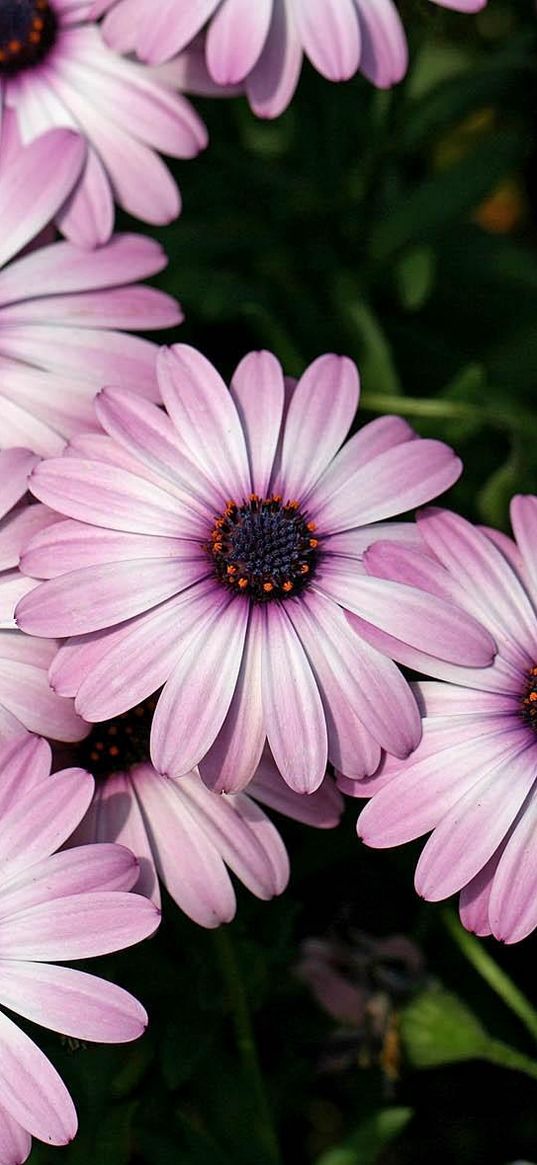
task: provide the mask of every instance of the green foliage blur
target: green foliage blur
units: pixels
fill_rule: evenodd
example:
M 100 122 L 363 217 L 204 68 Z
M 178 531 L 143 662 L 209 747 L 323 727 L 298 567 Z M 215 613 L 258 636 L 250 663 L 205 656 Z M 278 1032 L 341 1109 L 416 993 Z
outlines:
M 537 481 L 537 15 L 532 0 L 495 0 L 476 18 L 442 10 L 424 0 L 409 0 L 403 7 L 413 61 L 407 80 L 391 93 L 377 92 L 360 77 L 345 85 L 330 85 L 307 67 L 291 109 L 275 123 L 261 123 L 242 100 L 197 102 L 211 132 L 211 147 L 199 161 L 176 166 L 185 208 L 177 223 L 157 233 L 171 260 L 159 284 L 180 297 L 187 318 L 180 337 L 205 351 L 226 376 L 250 348 L 270 347 L 293 375 L 324 350 L 344 352 L 356 359 L 362 374 L 361 423 L 383 412 L 400 412 L 423 434 L 452 442 L 465 461 L 465 473 L 447 501 L 473 520 L 508 529 L 508 499 L 517 491 L 536 491 Z M 535 996 L 535 937 L 513 949 L 480 943 L 496 971 L 460 943 L 451 916 L 418 900 L 411 885 L 416 848 L 377 854 L 356 842 L 354 804 L 338 833 L 319 833 L 279 821 L 293 861 L 290 889 L 280 900 L 263 905 L 238 889 L 238 919 L 221 935 L 203 931 L 183 917 L 167 899 L 160 934 L 134 952 L 89 965 L 137 993 L 150 1012 L 147 1036 L 129 1048 L 75 1047 L 48 1033 L 37 1036 L 74 1092 L 82 1126 L 74 1144 L 62 1151 L 35 1145 L 31 1165 L 309 1165 L 506 1165 L 517 1160 L 537 1161 L 536 1015 L 520 992 Z M 365 936 L 395 935 L 410 938 L 421 958 L 421 973 L 401 987 L 401 966 L 390 976 L 372 960 L 361 986 L 367 1005 L 363 1023 L 340 1024 L 323 1010 L 297 971 L 303 943 L 313 936 L 360 946 Z M 249 1013 L 281 1152 L 277 1154 L 259 1118 L 259 1097 L 245 1057 L 239 1013 Z

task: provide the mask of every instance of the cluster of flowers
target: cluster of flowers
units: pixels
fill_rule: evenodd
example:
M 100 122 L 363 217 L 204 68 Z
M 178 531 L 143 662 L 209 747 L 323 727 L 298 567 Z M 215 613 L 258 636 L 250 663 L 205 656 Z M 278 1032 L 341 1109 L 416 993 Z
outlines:
M 179 89 L 226 94 L 243 85 L 255 113 L 274 117 L 291 100 L 304 53 L 333 81 L 361 71 L 378 85 L 390 85 L 406 71 L 406 41 L 391 0 L 159 0 L 59 0 L 2 0 L 0 7 L 0 218 L 0 950 L 0 1005 L 54 1030 L 86 1040 L 130 1041 L 146 1026 L 143 1007 L 119 987 L 54 963 L 117 950 L 150 935 L 159 923 L 159 877 L 177 904 L 202 927 L 231 920 L 236 902 L 228 868 L 260 899 L 282 892 L 289 876 L 287 850 L 262 805 L 320 829 L 338 825 L 345 795 L 372 798 L 359 819 L 359 834 L 372 846 L 393 846 L 432 830 L 417 868 L 416 889 L 431 900 L 460 891 L 461 918 L 474 931 L 515 942 L 537 926 L 537 848 L 533 842 L 537 767 L 537 498 L 516 498 L 512 506 L 516 542 L 445 511 L 427 510 L 415 521 L 389 521 L 435 498 L 458 479 L 462 464 L 443 442 L 421 439 L 397 416 L 375 420 L 349 437 L 359 402 L 358 369 L 345 357 L 323 355 L 294 383 L 270 353 L 249 353 L 239 365 L 228 388 L 203 355 L 182 343 L 165 350 L 128 332 L 174 326 L 182 320 L 176 300 L 139 282 L 165 266 L 163 250 L 147 237 L 113 234 L 114 201 L 149 223 L 167 223 L 180 212 L 178 190 L 156 151 L 186 159 L 204 148 L 206 129 Z M 32 1136 L 61 1145 L 77 1130 L 73 1104 L 57 1073 L 30 1038 L 0 1011 L 0 1165 L 15 1165 L 28 1157 Z M 432 682 L 408 684 L 397 663 L 434 677 Z

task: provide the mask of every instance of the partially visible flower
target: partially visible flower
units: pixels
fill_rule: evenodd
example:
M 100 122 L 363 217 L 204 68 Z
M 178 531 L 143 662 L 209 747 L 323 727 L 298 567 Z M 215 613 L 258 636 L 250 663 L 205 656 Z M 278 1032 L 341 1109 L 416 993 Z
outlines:
M 54 130 L 22 149 L 10 136 L 9 157 L 5 157 L 0 146 L 0 340 L 0 448 L 12 445 L 27 446 L 42 454 L 59 453 L 70 435 L 96 427 L 93 405 L 95 394 L 106 383 L 123 384 L 144 397 L 159 399 L 155 368 L 156 348 L 151 342 L 125 334 L 125 330 L 149 330 L 178 324 L 183 316 L 175 300 L 157 289 L 138 285 L 136 281 L 159 272 L 168 262 L 162 248 L 152 239 L 134 235 L 115 235 L 109 243 L 88 253 L 63 240 L 33 248 L 16 258 L 45 229 L 72 186 L 86 153 L 83 142 L 69 130 Z
M 404 935 L 391 935 L 384 938 L 376 938 L 353 928 L 346 934 L 334 933 L 322 938 L 309 938 L 302 943 L 296 973 L 306 983 L 320 1006 L 338 1025 L 332 1034 L 324 1051 L 320 1065 L 323 1070 L 340 1070 L 357 1061 L 364 1066 L 379 1062 L 389 1080 L 397 1077 L 399 1062 L 399 1044 L 397 1028 L 397 1009 L 418 986 L 423 975 L 423 956 L 418 947 Z
M 340 449 L 355 416 L 359 394 L 358 370 L 348 358 L 326 355 L 313 362 L 296 385 L 286 384 L 278 361 L 268 352 L 250 353 L 236 369 L 230 392 L 208 360 L 188 346 L 161 351 L 157 373 L 168 415 L 130 393 L 107 389 L 98 397 L 97 414 L 108 435 L 78 438 L 65 456 L 39 465 L 31 476 L 34 495 L 69 518 L 35 536 L 23 556 L 23 571 L 49 579 L 19 603 L 16 620 L 29 634 L 76 637 L 62 647 L 50 673 L 56 692 L 76 696 L 75 707 L 89 721 L 100 721 L 127 711 L 164 685 L 152 722 L 151 757 L 158 772 L 181 777 L 199 764 L 203 780 L 217 791 L 236 792 L 252 780 L 267 739 L 280 772 L 296 792 L 310 792 L 322 784 L 328 760 L 352 778 L 376 770 L 382 748 L 405 757 L 422 733 L 418 709 L 406 682 L 390 657 L 401 641 L 442 659 L 474 666 L 491 663 L 494 642 L 472 617 L 456 613 L 450 603 L 397 584 L 368 578 L 360 560 L 365 548 L 383 533 L 416 542 L 412 524 L 379 525 L 380 521 L 436 495 L 457 480 L 462 465 L 443 442 L 418 439 L 405 421 L 387 416 L 366 426 Z M 380 651 L 369 643 L 377 629 L 384 637 Z
M 3 824 L 0 833 L 0 1007 L 51 1030 L 80 1039 L 109 1043 L 132 1041 L 141 1035 L 147 1024 L 146 1012 L 134 997 L 112 983 L 68 967 L 53 965 L 58 961 L 84 959 L 125 948 L 154 933 L 160 916 L 152 903 L 128 892 L 137 876 L 137 862 L 124 847 L 108 845 L 59 850 L 87 809 L 94 789 L 90 775 L 76 768 L 50 775 L 50 748 L 43 739 L 28 737 L 0 747 L 0 810 Z M 40 1048 L 0 1009 L 0 1160 L 3 1165 L 16 1165 L 26 1159 L 34 1136 L 50 1145 L 67 1144 L 76 1134 L 77 1120 L 72 1099 L 58 1074 Z
M 100 841 L 119 842 L 129 848 L 139 860 L 140 872 L 135 889 L 160 905 L 159 876 L 177 905 L 198 924 L 210 928 L 232 920 L 236 909 L 235 891 L 226 866 L 256 897 L 266 900 L 283 892 L 289 878 L 289 859 L 280 834 L 256 802 L 264 803 L 293 818 L 319 828 L 333 828 L 342 816 L 343 800 L 329 777 L 309 799 L 290 790 L 282 779 L 269 755 L 264 756 L 258 772 L 245 793 L 219 795 L 209 791 L 196 770 L 176 780 L 159 775 L 149 761 L 149 732 L 155 700 L 150 699 L 129 712 L 96 728 L 70 756 L 97 778 L 94 799 L 70 844 Z
M 123 51 L 133 51 L 144 60 L 155 63 L 167 60 L 186 46 L 208 24 L 206 38 L 206 58 L 208 70 L 214 81 L 222 85 L 243 83 L 252 108 L 258 116 L 276 117 L 286 108 L 293 96 L 300 74 L 304 54 L 324 77 L 332 81 L 344 81 L 360 71 L 379 88 L 387 88 L 399 82 L 407 71 L 408 55 L 406 38 L 398 11 L 392 0 L 254 0 L 168 0 L 160 3 L 156 12 L 153 0 L 95 0 L 93 15 L 107 14 L 103 27 L 105 39 Z M 483 7 L 486 0 L 436 0 L 445 6 L 473 13 Z
M 28 475 L 38 459 L 28 450 L 12 448 L 0 452 L 0 742 L 33 731 L 59 740 L 72 741 L 82 739 L 88 728 L 74 711 L 73 701 L 57 695 L 49 685 L 48 670 L 57 651 L 58 643 L 23 635 L 16 627 L 13 616 L 15 604 L 36 583 L 19 572 L 18 563 L 21 549 L 30 536 L 55 521 L 55 515 L 40 504 L 27 505 L 26 497 Z
M 495 663 L 487 670 L 469 670 L 422 658 L 403 648 L 401 660 L 446 682 L 421 682 L 414 687 L 424 715 L 422 743 L 405 762 L 387 756 L 377 775 L 355 787 L 359 795 L 375 794 L 360 816 L 357 831 L 366 843 L 379 848 L 397 845 L 432 831 L 416 868 L 416 889 L 425 899 L 437 901 L 460 891 L 460 912 L 463 925 L 481 935 L 491 934 L 509 944 L 524 938 L 537 926 L 537 497 L 514 497 L 510 511 L 516 544 L 503 535 L 481 531 L 462 518 L 446 511 L 425 511 L 419 522 L 425 553 L 380 543 L 366 553 L 367 568 L 378 577 L 396 579 L 450 599 L 487 626 L 499 646 Z
M 130 214 L 154 225 L 170 222 L 181 212 L 179 189 L 156 151 L 180 158 L 193 158 L 207 144 L 206 128 L 187 100 L 141 64 L 121 58 L 104 43 L 99 29 L 89 16 L 90 0 L 18 0 L 0 7 L 0 104 L 15 112 L 20 133 L 26 145 L 53 127 L 71 127 L 85 138 L 89 147 L 82 173 L 57 219 L 64 234 L 81 245 L 93 247 L 109 240 L 114 225 L 114 199 Z M 41 175 L 36 163 L 31 191 L 39 190 Z

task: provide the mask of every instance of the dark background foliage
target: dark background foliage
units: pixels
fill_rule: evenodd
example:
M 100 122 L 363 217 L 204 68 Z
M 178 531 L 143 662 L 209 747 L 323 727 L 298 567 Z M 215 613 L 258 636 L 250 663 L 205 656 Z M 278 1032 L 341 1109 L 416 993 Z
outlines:
M 176 167 L 184 196 L 184 215 L 159 235 L 171 258 L 160 284 L 180 297 L 188 317 L 180 337 L 202 348 L 226 375 L 251 347 L 270 347 L 294 375 L 321 351 L 345 351 L 360 364 L 363 392 L 360 423 L 382 412 L 400 412 L 421 432 L 453 442 L 465 461 L 465 474 L 448 501 L 474 520 L 507 527 L 510 494 L 536 489 L 537 276 L 536 217 L 537 15 L 530 1 L 493 0 L 477 19 L 448 12 L 420 0 L 408 0 L 404 10 L 413 63 L 406 82 L 390 93 L 378 93 L 361 78 L 333 87 L 306 67 L 296 98 L 286 116 L 267 124 L 255 120 L 242 100 L 197 102 L 210 128 L 211 146 L 203 159 Z M 259 1115 L 262 1104 L 248 1061 L 246 1010 L 250 1011 L 261 1066 L 286 1165 L 409 1165 L 434 1160 L 436 1165 L 505 1165 L 518 1159 L 537 1160 L 536 1049 L 528 1030 L 464 955 L 442 907 L 420 903 L 412 889 L 413 847 L 385 854 L 368 851 L 355 840 L 356 805 L 350 805 L 342 830 L 326 835 L 281 822 L 294 867 L 289 891 L 278 901 L 262 905 L 240 891 L 237 921 L 218 935 L 196 928 L 167 900 L 161 932 L 138 950 L 102 962 L 102 970 L 141 996 L 151 1015 L 150 1029 L 142 1041 L 125 1048 L 74 1047 L 49 1034 L 38 1036 L 71 1087 L 82 1119 L 78 1139 L 64 1153 L 36 1145 L 31 1162 L 46 1165 L 60 1159 L 69 1165 L 269 1165 L 277 1160 Z M 389 984 L 374 962 L 365 979 L 371 1014 L 365 1026 L 340 1031 L 296 974 L 302 942 L 310 936 L 338 936 L 355 949 L 369 936 L 408 935 L 423 954 L 423 972 L 411 983 L 395 965 Z M 522 991 L 535 994 L 535 938 L 513 948 L 480 943 Z

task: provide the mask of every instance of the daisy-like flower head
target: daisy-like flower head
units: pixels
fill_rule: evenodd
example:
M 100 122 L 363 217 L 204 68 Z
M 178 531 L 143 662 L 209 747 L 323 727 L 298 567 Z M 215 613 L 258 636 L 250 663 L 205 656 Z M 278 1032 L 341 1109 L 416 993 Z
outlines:
M 179 191 L 156 150 L 180 158 L 191 158 L 207 145 L 206 129 L 186 98 L 175 93 L 143 65 L 120 58 L 104 43 L 99 29 L 89 17 L 90 3 L 83 0 L 3 0 L 0 9 L 0 104 L 15 112 L 21 136 L 26 144 L 53 127 L 70 127 L 86 138 L 88 149 L 84 167 L 73 193 L 58 216 L 62 231 L 74 241 L 90 247 L 108 241 L 114 226 L 114 199 L 130 213 L 149 223 L 160 224 L 172 221 L 180 212 Z M 31 190 L 39 189 L 42 174 L 36 164 Z
M 49 685 L 48 671 L 57 651 L 58 643 L 20 634 L 14 622 L 14 608 L 19 598 L 35 585 L 32 580 L 21 575 L 17 567 L 21 549 L 30 536 L 55 521 L 55 516 L 43 505 L 28 505 L 25 498 L 28 475 L 38 460 L 29 450 L 12 448 L 0 452 L 0 744 L 13 736 L 26 735 L 30 730 L 63 741 L 78 741 L 87 733 L 87 727 L 74 710 L 73 701 L 57 695 Z
M 142 1035 L 148 1019 L 142 1006 L 128 993 L 109 982 L 68 967 L 54 965 L 57 960 L 84 959 L 125 948 L 154 933 L 160 916 L 153 903 L 128 892 L 139 875 L 135 858 L 120 845 L 96 845 L 59 851 L 86 811 L 93 794 L 93 779 L 81 769 L 70 769 L 50 775 L 50 748 L 43 739 L 29 737 L 12 741 L 0 748 L 0 808 L 2 816 L 0 859 L 0 1165 L 17 1165 L 28 1157 L 32 1135 L 50 1144 L 62 1145 L 73 1139 L 78 1123 L 70 1095 L 55 1069 L 35 1043 L 4 1013 L 4 1008 L 44 1027 L 78 1039 L 110 1043 L 130 1041 Z
M 406 762 L 387 758 L 378 773 L 359 795 L 375 794 L 358 821 L 359 835 L 375 848 L 397 845 L 431 831 L 416 870 L 416 889 L 426 899 L 436 901 L 460 891 L 460 915 L 466 928 L 512 943 L 526 937 L 537 925 L 537 498 L 519 496 L 512 501 L 511 514 L 516 543 L 504 536 L 476 528 L 462 518 L 446 511 L 425 511 L 418 524 L 424 540 L 424 553 L 380 543 L 367 552 L 367 565 L 375 575 L 401 580 L 459 603 L 461 610 L 476 616 L 494 637 L 499 651 L 492 667 L 484 670 L 468 670 L 415 658 L 411 652 L 402 652 L 405 662 L 446 682 L 425 682 L 415 685 L 424 718 L 423 740 Z
M 417 744 L 421 730 L 417 705 L 396 664 L 366 641 L 370 625 L 444 660 L 472 665 L 490 664 L 494 642 L 475 621 L 434 596 L 418 596 L 411 587 L 366 577 L 361 553 L 385 529 L 375 523 L 437 494 L 456 481 L 462 466 L 449 447 L 435 440 L 419 440 L 407 424 L 391 416 L 369 424 L 340 449 L 355 415 L 359 395 L 358 370 L 348 358 L 327 355 L 313 362 L 296 385 L 286 385 L 279 362 L 268 352 L 252 353 L 236 368 L 230 392 L 210 363 L 195 349 L 179 345 L 159 353 L 159 382 L 168 414 L 122 390 L 106 390 L 98 397 L 97 415 L 108 435 L 78 438 L 64 458 L 48 460 L 33 471 L 31 487 L 37 497 L 69 518 L 34 537 L 22 559 L 23 570 L 49 580 L 21 600 L 17 610 L 18 625 L 33 635 L 73 637 L 60 651 L 49 675 L 57 693 L 76 695 L 75 707 L 88 721 L 101 721 L 129 709 L 164 685 L 153 719 L 150 754 L 158 773 L 180 777 L 197 766 L 209 787 L 229 792 L 243 788 L 254 775 L 267 739 L 281 775 L 297 792 L 313 791 L 323 782 L 327 759 L 351 777 L 374 771 L 380 761 L 380 747 L 403 757 Z M 413 525 L 395 526 L 393 536 L 416 541 Z
M 143 59 L 153 63 L 165 61 L 186 46 L 207 23 L 206 58 L 209 75 L 220 85 L 243 83 L 252 108 L 258 116 L 277 117 L 291 101 L 299 78 L 304 53 L 324 77 L 332 81 L 345 81 L 359 70 L 378 87 L 388 88 L 401 80 L 407 70 L 408 54 L 405 34 L 394 0 L 254 0 L 161 0 L 156 13 L 153 0 L 95 0 L 94 15 L 107 14 L 103 25 L 105 38 L 122 51 L 134 51 Z M 486 0 L 436 0 L 444 6 L 473 13 L 483 7 Z
M 0 219 L 3 227 L 0 247 L 0 446 L 27 446 L 42 454 L 58 453 L 70 435 L 96 427 L 92 400 L 99 389 L 112 379 L 151 399 L 159 399 L 155 371 L 156 347 L 150 342 L 124 333 L 129 329 L 152 329 L 171 326 L 181 321 L 181 312 L 175 300 L 154 288 L 139 286 L 135 281 L 157 273 L 166 265 L 166 257 L 157 242 L 141 236 L 119 235 L 95 251 L 84 251 L 65 241 L 43 241 L 43 233 L 73 186 L 87 153 L 83 141 L 69 130 L 52 130 L 22 149 L 10 112 L 5 114 L 0 145 Z
M 159 875 L 176 904 L 201 926 L 214 927 L 231 920 L 236 910 L 235 892 L 226 867 L 257 897 L 266 901 L 285 890 L 289 875 L 288 855 L 278 831 L 259 806 L 258 801 L 300 822 L 320 828 L 331 828 L 337 825 L 343 810 L 343 799 L 329 776 L 311 797 L 304 797 L 289 789 L 278 772 L 267 749 L 247 793 L 220 795 L 209 790 L 196 771 L 174 780 L 158 774 L 149 759 L 149 734 L 156 698 L 152 697 L 113 720 L 95 726 L 76 751 L 71 750 L 71 758 L 96 776 L 95 798 L 70 844 L 100 841 L 119 842 L 137 855 L 140 871 L 135 890 L 148 896 L 160 907 Z

